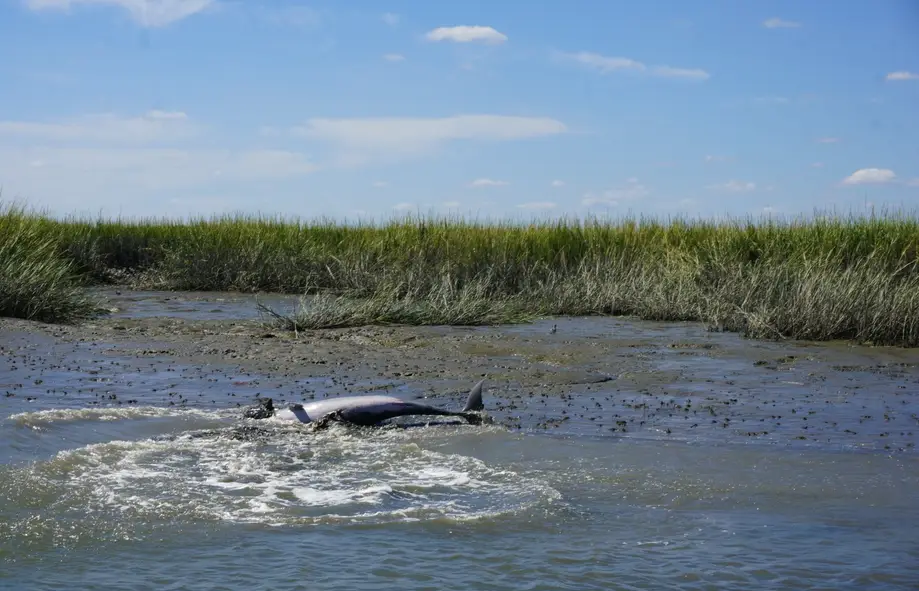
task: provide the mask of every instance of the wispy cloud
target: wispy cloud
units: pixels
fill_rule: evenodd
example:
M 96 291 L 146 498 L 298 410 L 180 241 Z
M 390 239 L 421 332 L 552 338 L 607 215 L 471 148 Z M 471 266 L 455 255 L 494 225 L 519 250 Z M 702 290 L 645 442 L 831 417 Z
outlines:
M 710 78 L 710 74 L 704 70 L 696 68 L 677 68 L 666 66 L 656 66 L 651 69 L 651 73 L 656 76 L 671 78 L 678 78 L 698 80 L 705 80 Z
M 184 112 L 152 110 L 140 116 L 126 117 L 110 114 L 93 114 L 61 121 L 0 121 L 0 179 L 15 193 L 59 203 L 91 202 L 118 206 L 125 194 L 148 195 L 180 189 L 198 190 L 211 188 L 217 183 L 259 182 L 291 179 L 311 174 L 320 167 L 309 155 L 296 151 L 272 149 L 230 149 L 201 144 L 208 141 L 206 129 L 195 124 Z
M 522 117 L 498 115 L 458 115 L 438 118 L 398 118 L 311 119 L 305 125 L 291 129 L 291 133 L 296 136 L 330 142 L 359 155 L 390 156 L 394 154 L 419 153 L 452 141 L 506 141 L 536 138 L 561 134 L 567 131 L 566 125 L 558 120 L 542 117 Z
M 732 180 L 727 181 L 727 182 L 710 185 L 706 188 L 717 190 L 732 192 L 749 192 L 757 189 L 755 182 Z
M 521 209 L 534 210 L 547 210 L 556 208 L 557 204 L 553 202 L 530 202 L 517 205 L 517 207 Z
M 401 54 L 395 53 L 388 53 L 383 55 L 383 59 L 390 62 L 400 62 L 405 60 L 405 56 Z
M 886 74 L 886 80 L 891 81 L 898 81 L 919 80 L 919 73 L 915 73 L 907 71 L 897 71 Z
M 636 178 L 633 177 L 628 179 L 624 185 L 599 192 L 587 192 L 582 199 L 582 205 L 589 207 L 600 205 L 611 206 L 616 206 L 625 201 L 631 201 L 643 198 L 650 194 L 650 190 Z
M 583 51 L 574 53 L 567 53 L 561 52 L 556 55 L 561 59 L 565 59 L 573 61 L 597 70 L 603 73 L 607 73 L 619 71 L 644 71 L 647 69 L 644 63 L 628 58 L 622 57 L 606 56 L 591 52 Z
M 390 26 L 396 26 L 400 23 L 401 17 L 397 14 L 387 12 L 383 14 L 381 18 L 384 23 Z
M 505 186 L 509 185 L 509 182 L 501 180 L 495 180 L 487 178 L 480 178 L 472 181 L 469 186 L 474 188 L 493 187 L 498 187 Z
M 884 184 L 892 182 L 896 179 L 896 175 L 891 169 L 867 168 L 857 170 L 842 181 L 845 185 L 873 184 Z
M 196 129 L 184 112 L 152 110 L 140 116 L 126 117 L 110 114 L 95 114 L 56 122 L 16 121 L 0 121 L 0 138 L 7 136 L 29 139 L 56 142 L 96 142 L 128 144 L 149 143 L 165 140 L 176 140 L 190 137 L 196 133 Z
M 710 78 L 710 74 L 704 70 L 696 68 L 680 68 L 663 65 L 649 66 L 640 61 L 630 58 L 618 56 L 606 56 L 593 52 L 582 51 L 578 52 L 555 52 L 554 56 L 557 60 L 574 62 L 604 74 L 623 72 L 644 73 L 660 77 L 702 80 Z
M 441 27 L 436 28 L 430 31 L 426 35 L 427 40 L 435 42 L 448 41 L 462 43 L 471 43 L 476 42 L 488 44 L 500 44 L 505 42 L 509 39 L 506 35 L 489 26 L 477 26 L 463 26 Z
M 763 22 L 763 26 L 770 29 L 781 28 L 799 28 L 803 25 L 800 22 L 784 20 L 778 17 L 774 17 L 768 19 Z
M 564 181 L 560 180 L 553 180 L 550 184 L 552 185 L 550 186 L 557 188 L 561 187 L 565 185 Z
M 74 7 L 82 5 L 87 6 L 102 6 L 117 7 L 127 11 L 135 22 L 144 27 L 152 28 L 165 26 L 203 11 L 216 4 L 215 0 L 25 0 L 25 5 L 33 11 L 50 10 L 67 11 Z
M 311 174 L 320 168 L 306 154 L 280 150 L 260 150 L 190 149 L 125 146 L 97 147 L 0 147 L 0 178 L 17 193 L 56 201 L 79 201 L 81 197 L 97 202 L 109 199 L 116 203 L 123 202 L 123 196 L 148 193 L 160 194 L 167 190 L 210 187 L 216 182 L 254 182 L 297 178 Z

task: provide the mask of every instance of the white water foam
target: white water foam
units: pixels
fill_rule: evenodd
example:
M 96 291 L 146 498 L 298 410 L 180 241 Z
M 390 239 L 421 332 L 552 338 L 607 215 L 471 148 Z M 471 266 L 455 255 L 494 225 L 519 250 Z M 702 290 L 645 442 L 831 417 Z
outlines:
M 17 413 L 9 416 L 9 420 L 20 426 L 33 427 L 55 422 L 98 421 L 111 421 L 147 418 L 178 417 L 194 417 L 208 419 L 220 419 L 229 416 L 226 412 L 198 409 L 182 409 L 166 407 L 148 406 L 131 406 L 129 407 L 73 408 L 49 409 L 38 411 Z
M 47 464 L 45 472 L 62 487 L 84 491 L 79 496 L 87 511 L 112 514 L 127 519 L 157 522 L 188 518 L 274 525 L 333 523 L 374 523 L 439 519 L 464 520 L 500 516 L 559 498 L 559 493 L 542 481 L 490 466 L 476 458 L 423 448 L 423 436 L 404 432 L 352 434 L 336 428 L 320 434 L 303 428 L 280 433 L 265 441 L 239 441 L 225 437 L 193 437 L 186 435 L 170 440 L 114 441 L 61 452 Z

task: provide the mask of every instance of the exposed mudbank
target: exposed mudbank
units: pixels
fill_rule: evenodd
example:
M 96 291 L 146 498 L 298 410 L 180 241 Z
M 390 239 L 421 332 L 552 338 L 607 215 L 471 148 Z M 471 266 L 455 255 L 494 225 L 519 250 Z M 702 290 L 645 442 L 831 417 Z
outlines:
M 749 340 L 733 334 L 708 332 L 697 323 L 654 323 L 611 318 L 559 318 L 531 324 L 495 327 L 377 327 L 289 332 L 265 330 L 254 314 L 253 298 L 230 294 L 118 294 L 106 293 L 119 312 L 112 317 L 79 326 L 53 326 L 14 320 L 1 320 L 4 377 L 0 390 L 7 416 L 26 425 L 68 412 L 85 413 L 101 408 L 142 415 L 152 408 L 209 409 L 233 416 L 260 396 L 271 396 L 279 406 L 329 396 L 382 392 L 413 398 L 428 398 L 439 407 L 460 409 L 469 386 L 486 377 L 486 412 L 507 428 L 572 435 L 725 442 L 740 441 L 785 445 L 906 452 L 914 450 L 919 429 L 919 350 L 853 346 L 836 343 L 778 343 Z

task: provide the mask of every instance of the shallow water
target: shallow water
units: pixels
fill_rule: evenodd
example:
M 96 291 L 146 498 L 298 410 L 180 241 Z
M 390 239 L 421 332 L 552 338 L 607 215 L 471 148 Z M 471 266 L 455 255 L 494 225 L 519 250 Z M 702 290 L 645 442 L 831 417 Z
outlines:
M 252 319 L 260 317 L 260 312 L 255 303 L 257 298 L 251 294 L 215 292 L 166 292 L 138 290 L 132 291 L 117 292 L 117 304 L 111 311 L 111 318 L 147 318 L 164 317 L 219 320 L 228 319 Z M 260 294 L 256 301 L 284 315 L 298 309 L 301 297 L 277 294 Z M 104 298 L 112 293 L 110 289 L 99 289 L 97 293 Z
M 138 358 L 123 344 L 67 342 L 36 334 L 0 331 L 0 589 L 628 589 L 915 589 L 919 584 L 919 457 L 916 451 L 919 374 L 916 353 L 903 350 L 747 341 L 735 335 L 706 333 L 700 327 L 603 319 L 558 319 L 526 326 L 471 329 L 468 334 L 501 334 L 540 342 L 526 353 L 543 356 L 546 366 L 604 378 L 559 389 L 549 396 L 536 385 L 553 377 L 532 375 L 486 389 L 485 404 L 496 424 L 315 430 L 239 419 L 239 407 L 258 394 L 286 400 L 342 394 L 342 381 L 329 373 L 283 380 L 221 364 L 197 366 L 153 349 Z M 499 365 L 520 355 L 504 339 L 468 344 L 471 354 L 488 355 Z M 431 382 L 446 393 L 430 403 L 451 408 L 462 404 L 462 390 Z M 346 382 L 351 390 L 368 389 L 393 380 L 365 378 Z M 425 392 L 406 381 L 387 390 L 410 398 Z M 136 307 L 149 316 L 167 315 L 146 299 Z

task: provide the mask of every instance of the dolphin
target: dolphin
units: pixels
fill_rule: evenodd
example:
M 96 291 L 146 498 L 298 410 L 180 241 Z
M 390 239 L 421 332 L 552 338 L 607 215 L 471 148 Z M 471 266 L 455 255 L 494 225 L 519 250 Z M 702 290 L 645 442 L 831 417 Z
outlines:
M 261 398 L 258 405 L 247 408 L 244 414 L 246 418 L 261 419 L 272 418 L 285 421 L 297 421 L 304 423 L 328 424 L 331 420 L 363 426 L 375 425 L 389 419 L 402 416 L 429 415 L 461 417 L 471 424 L 480 424 L 483 418 L 475 412 L 484 409 L 482 398 L 482 387 L 485 380 L 480 380 L 469 392 L 466 403 L 462 411 L 451 411 L 384 395 L 348 396 L 292 404 L 286 409 L 276 410 L 270 398 Z

